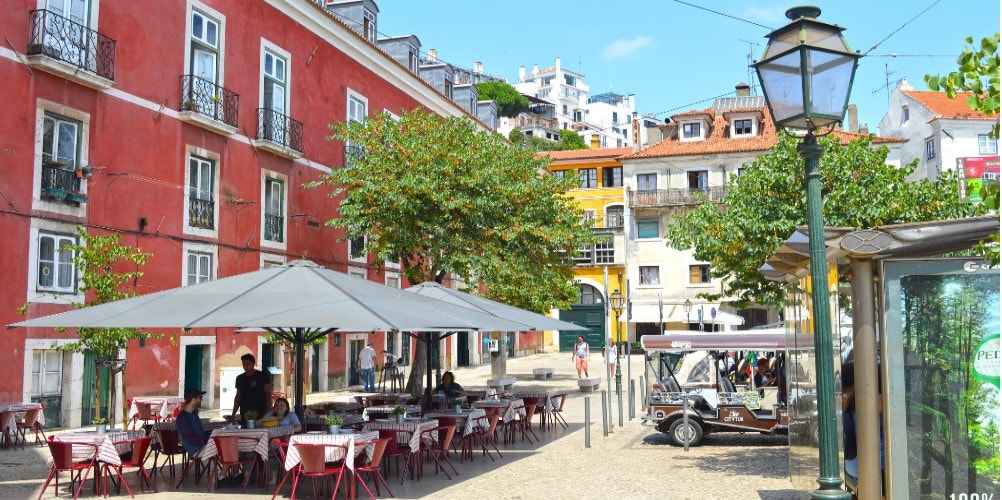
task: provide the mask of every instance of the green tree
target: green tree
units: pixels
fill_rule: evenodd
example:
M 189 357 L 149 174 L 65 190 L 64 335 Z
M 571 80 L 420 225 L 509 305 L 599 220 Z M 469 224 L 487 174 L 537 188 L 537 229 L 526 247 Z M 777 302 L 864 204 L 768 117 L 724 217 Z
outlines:
M 573 150 L 588 149 L 588 146 L 580 135 L 576 131 L 565 129 L 561 130 L 560 150 Z
M 751 303 L 780 304 L 783 296 L 781 285 L 764 278 L 757 269 L 773 254 L 798 226 L 805 226 L 806 197 L 803 161 L 796 152 L 797 140 L 784 135 L 769 154 L 760 157 L 740 176 L 730 179 L 722 206 L 707 201 L 688 212 L 673 216 L 668 225 L 666 237 L 668 246 L 678 249 L 695 248 L 695 259 L 710 262 L 713 277 L 726 278 L 722 293 L 705 295 L 715 300 L 723 296 L 736 297 L 741 306 Z M 872 148 L 870 138 L 859 139 L 843 146 L 830 137 L 823 137 L 818 141 L 825 149 L 819 165 L 822 178 L 823 210 L 826 225 L 866 228 L 889 224 L 965 217 L 984 212 L 984 208 L 961 202 L 956 193 L 956 182 L 951 173 L 934 180 L 907 181 L 907 176 L 916 168 L 917 160 L 901 168 L 886 164 L 887 147 Z
M 500 116 L 515 118 L 518 114 L 527 110 L 529 106 L 529 100 L 511 85 L 505 82 L 495 81 L 477 83 L 479 100 L 493 100 L 497 103 Z
M 576 185 L 574 180 L 545 175 L 547 160 L 519 147 L 510 146 L 499 134 L 482 131 L 466 118 L 444 118 L 417 108 L 395 120 L 383 113 L 362 124 L 337 122 L 331 125 L 331 140 L 349 141 L 363 150 L 343 168 L 333 170 L 313 186 L 333 187 L 331 196 L 340 198 L 340 217 L 326 222 L 329 226 L 346 229 L 346 237 L 366 236 L 366 252 L 373 254 L 377 267 L 385 260 L 401 261 L 401 270 L 410 282 L 442 281 L 448 272 L 486 285 L 486 296 L 537 312 L 567 306 L 578 297 L 569 256 L 594 239 L 589 229 L 580 223 L 581 212 L 565 193 Z M 412 393 L 420 392 L 425 346 L 419 342 L 409 386 Z

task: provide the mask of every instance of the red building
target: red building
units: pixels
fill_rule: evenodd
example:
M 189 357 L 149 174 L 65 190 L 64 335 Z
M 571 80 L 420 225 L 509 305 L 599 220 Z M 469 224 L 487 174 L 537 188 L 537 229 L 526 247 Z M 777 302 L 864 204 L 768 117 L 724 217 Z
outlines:
M 326 190 L 301 187 L 330 169 L 344 166 L 344 143 L 326 140 L 332 121 L 359 119 L 386 110 L 394 114 L 421 106 L 446 116 L 470 114 L 417 75 L 417 66 L 391 58 L 391 49 L 375 43 L 373 26 L 358 31 L 319 2 L 303 0 L 10 0 L 0 12 L 0 27 L 11 44 L 0 47 L 0 90 L 8 104 L 0 129 L 2 152 L 0 229 L 6 236 L 0 255 L 6 283 L 0 290 L 0 321 L 6 325 L 20 320 L 16 310 L 28 302 L 27 318 L 50 314 L 82 302 L 71 253 L 61 247 L 77 243 L 76 226 L 93 233 L 119 233 L 124 243 L 152 253 L 136 291 L 143 294 L 241 273 L 305 257 L 329 268 L 397 286 L 406 286 L 393 266 L 377 276 L 365 257 L 354 259 L 342 232 L 323 225 L 338 213 Z M 188 386 L 209 390 L 204 405 L 219 407 L 221 367 L 240 367 L 239 356 L 250 351 L 262 367 L 277 366 L 275 390 L 287 390 L 292 367 L 281 345 L 268 344 L 262 335 L 222 328 L 187 332 L 162 332 L 178 338 L 177 346 L 165 339 L 127 348 L 126 397 L 155 394 L 178 395 Z M 0 341 L 4 365 L 14 376 L 0 377 L 0 401 L 45 401 L 48 425 L 75 426 L 89 416 L 93 363 L 83 355 L 54 349 L 74 338 L 74 332 L 39 328 L 6 330 Z M 309 392 L 345 385 L 346 364 L 370 337 L 382 349 L 400 350 L 400 339 L 368 334 L 342 334 L 311 353 Z M 376 23 L 373 1 L 341 2 L 356 6 Z

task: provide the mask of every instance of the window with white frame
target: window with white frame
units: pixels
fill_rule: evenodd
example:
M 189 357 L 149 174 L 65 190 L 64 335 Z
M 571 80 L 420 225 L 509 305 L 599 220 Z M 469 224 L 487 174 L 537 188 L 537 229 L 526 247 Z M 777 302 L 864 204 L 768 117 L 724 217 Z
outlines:
M 660 285 L 660 275 L 658 266 L 639 266 L 640 281 L 640 285 Z
M 347 119 L 349 123 L 353 122 L 361 124 L 365 123 L 367 116 L 367 100 L 363 97 L 352 92 L 349 92 L 347 107 Z M 346 164 L 351 161 L 352 157 L 362 154 L 360 150 L 353 146 L 350 141 L 345 143 L 345 158 Z
M 580 188 L 593 188 L 597 187 L 597 168 L 585 168 L 583 169 L 579 169 L 578 173 L 580 177 Z
M 900 122 L 902 125 L 908 122 L 910 117 L 909 109 L 908 105 L 902 105 L 901 110 L 901 118 Z
M 702 264 L 698 265 L 689 265 L 689 282 L 692 284 L 700 284 L 709 283 L 711 279 L 710 276 L 710 266 L 706 264 Z
M 595 210 L 582 210 L 582 225 L 589 227 L 593 226 L 595 221 L 595 217 L 596 215 Z
M 988 134 L 978 134 L 979 155 L 994 155 L 998 154 L 997 144 L 997 140 L 993 138 Z
M 595 264 L 612 264 L 615 260 L 614 243 L 610 240 L 606 240 L 595 243 Z
M 696 170 L 686 172 L 687 180 L 687 185 L 689 189 L 698 190 L 705 190 L 708 186 L 708 170 Z
M 701 124 L 698 122 L 692 122 L 688 123 L 683 123 L 682 126 L 683 135 L 682 136 L 683 139 L 697 139 L 701 137 Z
M 271 49 L 265 48 L 264 53 L 264 61 L 262 73 L 263 85 L 263 108 L 285 115 L 287 110 L 287 59 Z
M 658 218 L 642 218 L 637 220 L 637 239 L 651 239 L 660 238 Z
M 753 135 L 753 124 L 752 119 L 748 118 L 749 119 L 735 119 L 733 122 L 733 137 L 749 136 Z
M 76 293 L 76 268 L 74 260 L 75 253 L 74 248 L 77 244 L 76 237 L 62 234 L 40 232 L 38 238 L 38 254 L 37 291 L 64 293 Z
M 61 394 L 63 356 L 64 352 L 53 349 L 32 349 L 30 396 L 35 397 L 57 395 Z
M 270 178 L 265 178 L 264 223 L 264 239 L 280 243 L 285 241 L 284 235 L 285 219 L 285 183 L 282 179 Z
M 609 228 L 617 227 L 618 228 L 623 227 L 624 223 L 624 209 L 622 205 L 614 205 L 606 208 L 604 227 Z
M 190 74 L 210 84 L 217 84 L 220 52 L 220 24 L 217 20 L 198 10 L 193 10 L 191 22 L 190 57 Z
M 74 171 L 84 166 L 79 161 L 81 146 L 81 122 L 47 112 L 43 115 L 42 148 L 41 196 L 44 198 L 62 201 L 68 193 L 81 191 L 81 180 L 77 178 Z
M 392 288 L 400 288 L 400 281 L 399 276 L 387 274 L 385 284 Z
M 639 192 L 647 192 L 656 191 L 657 187 L 657 174 L 653 173 L 647 173 L 643 174 L 637 174 L 637 181 L 638 185 L 637 188 Z
M 602 172 L 602 181 L 603 187 L 622 187 L 622 167 L 603 167 Z
M 934 139 L 930 138 L 931 139 L 926 140 L 925 144 L 926 158 L 928 159 L 932 159 L 936 157 L 936 150 L 935 143 Z
M 193 285 L 211 280 L 213 276 L 213 255 L 207 252 L 193 251 L 188 250 L 186 254 L 186 285 Z
M 194 228 L 213 230 L 215 217 L 215 198 L 214 194 L 215 184 L 215 162 L 207 158 L 194 155 L 189 155 L 188 202 L 188 226 Z
M 372 43 L 376 43 L 376 35 L 377 31 L 376 26 L 376 14 L 367 9 L 363 9 L 363 33 L 366 39 Z

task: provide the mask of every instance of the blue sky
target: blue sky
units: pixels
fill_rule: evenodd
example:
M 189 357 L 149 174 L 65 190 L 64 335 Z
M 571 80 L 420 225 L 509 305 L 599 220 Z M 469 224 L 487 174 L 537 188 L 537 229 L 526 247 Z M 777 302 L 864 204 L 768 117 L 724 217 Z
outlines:
M 485 72 L 517 82 L 519 66 L 549 68 L 559 56 L 564 67 L 583 73 L 593 95 L 609 91 L 635 95 L 638 113 L 655 113 L 659 120 L 685 110 L 708 108 L 715 96 L 731 95 L 737 82 L 757 83 L 754 73 L 748 74 L 749 48 L 753 59 L 761 57 L 769 31 L 786 24 L 785 11 L 792 6 L 811 2 L 790 2 L 719 0 L 653 0 L 550 2 L 511 0 L 504 2 L 475 2 L 448 0 L 377 0 L 380 10 L 377 26 L 381 36 L 418 35 L 424 52 L 435 47 L 441 60 L 471 69 L 475 60 L 483 60 Z M 953 71 L 967 35 L 978 40 L 999 31 L 1000 13 L 998 0 L 919 0 L 915 2 L 893 2 L 886 0 L 828 0 L 812 2 L 822 9 L 820 20 L 846 27 L 844 35 L 853 49 L 869 54 L 860 61 L 850 101 L 858 106 L 860 123 L 868 124 L 873 133 L 887 109 L 889 88 L 904 77 L 918 90 L 926 90 L 923 75 Z

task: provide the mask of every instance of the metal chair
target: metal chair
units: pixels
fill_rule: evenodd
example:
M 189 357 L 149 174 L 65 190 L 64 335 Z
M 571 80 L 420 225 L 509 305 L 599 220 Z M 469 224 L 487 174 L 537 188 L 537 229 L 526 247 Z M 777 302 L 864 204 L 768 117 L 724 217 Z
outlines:
M 373 480 L 376 490 L 376 494 L 380 495 L 380 483 L 384 486 L 392 498 L 394 496 L 381 474 L 381 464 L 384 453 L 392 438 L 382 438 L 374 441 L 355 442 L 355 446 L 367 446 L 371 444 L 374 446 L 371 457 L 367 463 L 357 464 L 355 466 L 356 479 L 370 495 L 370 497 L 375 498 L 368 486 L 362 473 L 368 473 Z
M 323 444 L 303 443 L 298 443 L 294 445 L 301 459 L 300 464 L 293 476 L 292 497 L 294 499 L 301 477 L 305 475 L 311 478 L 315 499 L 317 496 L 316 479 L 320 477 L 329 477 L 336 476 L 336 481 L 330 498 L 335 498 L 342 481 L 346 467 L 345 460 L 351 460 L 347 455 L 347 446 L 327 443 Z M 340 454 L 346 458 L 333 465 L 328 465 L 326 458 L 327 448 L 340 448 Z
M 122 472 L 123 467 L 137 467 L 141 477 L 140 485 L 141 491 L 145 491 L 145 487 L 148 483 L 154 492 L 158 492 L 156 485 L 145 468 L 145 459 L 147 451 L 153 438 L 152 436 L 147 436 L 141 438 L 130 440 L 132 447 L 128 460 L 123 462 L 119 465 L 104 463 L 104 470 L 105 479 L 104 484 L 104 493 L 107 497 L 108 484 L 108 480 L 114 481 L 110 469 L 114 469 L 119 480 L 116 484 L 116 492 L 117 494 L 123 484 L 130 495 L 134 497 L 132 490 L 125 482 Z
M 419 455 L 422 454 L 434 460 L 436 464 L 436 475 L 441 469 L 448 479 L 452 479 L 443 465 L 447 462 L 453 471 L 458 476 L 458 472 L 449 458 L 450 446 L 456 430 L 455 424 L 451 426 L 442 426 L 426 430 L 421 433 L 421 440 Z M 418 464 L 418 477 L 420 481 L 422 461 L 419 457 Z
M 175 489 L 179 489 L 194 465 L 195 469 L 195 484 L 199 481 L 204 472 L 202 462 L 199 456 L 206 443 L 205 439 L 198 436 L 181 434 L 180 436 L 182 440 L 186 440 L 190 442 L 199 444 L 198 450 L 194 453 L 188 455 L 188 459 L 186 463 Z
M 153 461 L 153 474 L 156 475 L 158 471 L 169 464 L 170 466 L 170 476 L 175 478 L 175 463 L 174 456 L 179 454 L 184 456 L 186 452 L 180 443 L 180 436 L 176 430 L 166 429 L 153 431 L 157 434 L 158 439 L 158 443 L 153 450 L 154 454 Z M 159 456 L 164 454 L 165 458 L 163 463 L 158 468 Z
M 276 455 L 280 464 L 280 471 L 284 469 L 289 443 L 281 438 L 272 438 L 271 442 L 275 449 Z M 272 500 L 277 496 L 286 480 L 294 474 L 295 469 L 299 467 L 298 464 L 294 469 L 287 471 L 283 474 L 282 478 L 277 484 L 275 492 L 273 493 Z
M 389 458 L 394 458 L 400 478 L 400 483 L 403 484 L 404 474 L 405 470 L 409 470 L 413 480 L 415 473 L 414 460 L 415 458 L 409 445 L 413 432 L 401 429 L 378 429 L 379 439 L 390 439 L 384 451 L 384 457 Z M 404 469 L 400 469 L 399 461 L 402 457 L 404 461 Z
M 551 412 L 550 422 L 551 426 L 558 424 L 566 429 L 568 425 L 562 414 L 563 408 L 568 394 L 559 394 L 552 397 L 552 399 L 557 399 L 556 407 Z
M 495 433 L 500 417 L 498 413 L 494 413 L 489 415 L 478 417 L 478 423 L 473 432 L 464 438 L 464 452 L 472 461 L 474 449 L 473 446 L 477 445 L 481 448 L 484 455 L 495 461 L 488 448 L 490 444 L 501 459 L 502 455 L 497 446 Z
M 55 487 L 58 494 L 59 486 L 59 472 L 70 472 L 71 490 L 75 481 L 79 480 L 79 485 L 75 491 L 73 498 L 76 499 L 79 495 L 91 469 L 96 466 L 98 449 L 94 443 L 60 441 L 56 440 L 51 436 L 47 442 L 53 461 L 48 475 L 37 499 L 41 499 L 52 479 L 56 479 Z M 74 446 L 77 452 L 74 457 Z
M 137 414 L 133 416 L 132 428 L 136 429 L 139 421 L 143 420 L 143 427 L 149 426 L 151 421 L 155 423 L 161 420 L 161 416 L 152 414 L 152 403 L 136 402 Z
M 43 409 L 33 409 L 27 411 L 22 421 L 16 422 L 17 439 L 23 448 L 27 443 L 26 433 L 29 431 L 34 431 L 36 445 L 45 442 L 46 436 L 40 425 L 37 421 L 38 415 Z M 40 440 L 38 435 L 41 431 L 42 439 Z
M 217 455 L 213 457 L 206 488 L 206 494 L 214 486 L 218 488 L 219 469 L 225 466 L 238 466 L 242 468 L 247 465 L 254 467 L 257 462 L 257 455 L 242 458 L 239 449 L 242 441 L 252 448 L 258 443 L 257 439 L 251 437 L 235 435 L 213 436 L 212 438 L 216 447 Z M 248 470 L 244 472 L 244 478 L 241 491 L 246 492 L 252 471 Z

